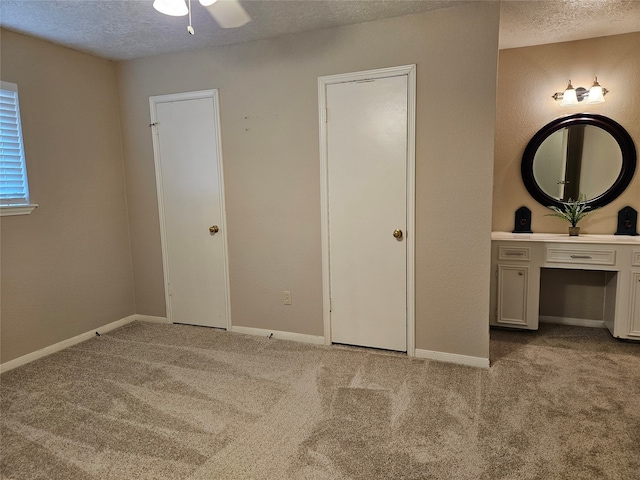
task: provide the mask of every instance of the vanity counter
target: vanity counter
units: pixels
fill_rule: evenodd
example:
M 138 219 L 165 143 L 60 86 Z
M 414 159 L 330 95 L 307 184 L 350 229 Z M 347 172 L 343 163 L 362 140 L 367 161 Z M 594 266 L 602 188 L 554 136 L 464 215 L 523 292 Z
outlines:
M 490 325 L 496 326 L 534 330 L 538 329 L 539 318 L 541 269 L 591 270 L 604 272 L 605 288 L 603 311 L 605 324 L 614 337 L 640 341 L 640 236 L 592 235 L 581 235 L 573 238 L 566 234 L 517 234 L 506 232 L 492 232 L 492 264 Z
M 635 245 L 640 247 L 640 236 L 614 235 L 607 235 L 585 234 L 573 237 L 566 234 L 557 234 L 539 233 L 525 234 L 506 232 L 492 232 L 491 237 L 493 241 L 536 242 L 572 243 L 575 244 L 590 244 L 588 243 L 603 244 Z

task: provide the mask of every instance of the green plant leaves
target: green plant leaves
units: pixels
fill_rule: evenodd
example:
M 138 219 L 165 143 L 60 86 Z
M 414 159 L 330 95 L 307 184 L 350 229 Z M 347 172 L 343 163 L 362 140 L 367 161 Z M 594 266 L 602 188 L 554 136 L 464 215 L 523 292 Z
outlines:
M 555 212 L 553 213 L 544 216 L 552 216 L 561 219 L 570 223 L 572 227 L 576 227 L 579 221 L 588 215 L 593 211 L 590 206 L 586 205 L 584 195 L 580 195 L 579 199 L 575 201 L 571 199 L 564 205 L 563 210 L 555 206 L 547 207 Z

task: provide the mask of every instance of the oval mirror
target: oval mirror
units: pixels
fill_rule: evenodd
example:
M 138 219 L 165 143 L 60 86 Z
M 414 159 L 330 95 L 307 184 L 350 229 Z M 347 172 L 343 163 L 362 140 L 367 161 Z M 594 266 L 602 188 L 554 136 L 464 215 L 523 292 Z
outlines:
M 633 178 L 636 166 L 636 151 L 633 141 L 627 131 L 615 121 L 607 117 L 593 114 L 577 114 L 553 120 L 535 134 L 527 146 L 522 159 L 521 170 L 523 181 L 527 189 L 534 199 L 545 206 L 561 206 L 569 201 L 584 197 L 587 204 L 593 208 L 601 207 L 611 202 L 625 190 Z

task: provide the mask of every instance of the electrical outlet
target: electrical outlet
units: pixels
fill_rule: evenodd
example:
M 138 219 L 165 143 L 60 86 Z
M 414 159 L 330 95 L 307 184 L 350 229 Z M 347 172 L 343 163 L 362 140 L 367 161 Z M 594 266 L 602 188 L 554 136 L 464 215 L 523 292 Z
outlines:
M 292 299 L 291 292 L 289 291 L 283 291 L 283 304 L 286 305 L 291 305 L 292 303 Z

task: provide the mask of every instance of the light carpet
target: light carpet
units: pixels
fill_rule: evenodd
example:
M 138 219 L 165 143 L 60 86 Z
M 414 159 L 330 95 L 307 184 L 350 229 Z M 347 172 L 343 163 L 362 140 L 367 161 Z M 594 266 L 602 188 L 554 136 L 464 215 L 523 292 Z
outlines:
M 640 345 L 613 340 L 605 330 L 543 325 L 539 332 L 492 331 L 490 370 L 410 358 L 400 354 L 348 347 L 325 347 L 237 334 L 199 327 L 137 322 L 1 375 L 1 477 L 8 479 L 257 479 L 367 479 L 591 479 L 640 480 Z

